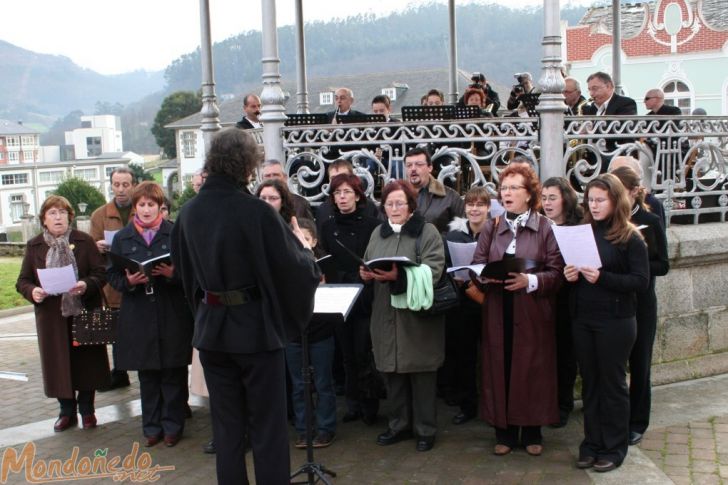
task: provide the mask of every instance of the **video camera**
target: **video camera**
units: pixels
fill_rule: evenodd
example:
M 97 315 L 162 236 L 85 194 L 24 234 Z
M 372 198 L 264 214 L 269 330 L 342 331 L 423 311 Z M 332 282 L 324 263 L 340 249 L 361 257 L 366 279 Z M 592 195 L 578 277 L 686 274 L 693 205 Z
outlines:
M 515 95 L 518 96 L 525 93 L 525 88 L 524 84 L 527 82 L 532 80 L 531 74 L 527 72 L 521 73 L 515 73 L 513 77 L 517 80 L 518 84 L 513 85 L 512 90 Z
M 473 72 L 471 78 L 472 84 L 469 85 L 470 88 L 479 88 L 485 91 L 486 87 L 486 79 L 483 73 L 477 72 Z

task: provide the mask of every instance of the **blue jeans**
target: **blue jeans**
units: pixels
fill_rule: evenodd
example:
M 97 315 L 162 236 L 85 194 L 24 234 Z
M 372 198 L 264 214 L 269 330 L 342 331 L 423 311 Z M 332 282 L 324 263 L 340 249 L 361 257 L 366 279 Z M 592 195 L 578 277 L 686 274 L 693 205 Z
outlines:
M 321 341 L 310 343 L 310 363 L 313 370 L 313 381 L 318 398 L 315 407 L 315 419 L 316 429 L 320 432 L 336 433 L 336 397 L 333 382 L 332 368 L 335 345 L 333 336 Z M 304 384 L 302 376 L 302 346 L 298 343 L 289 343 L 285 350 L 287 366 L 292 383 L 292 398 L 295 415 L 295 427 L 298 435 L 304 435 L 306 431 L 305 420 L 305 401 Z

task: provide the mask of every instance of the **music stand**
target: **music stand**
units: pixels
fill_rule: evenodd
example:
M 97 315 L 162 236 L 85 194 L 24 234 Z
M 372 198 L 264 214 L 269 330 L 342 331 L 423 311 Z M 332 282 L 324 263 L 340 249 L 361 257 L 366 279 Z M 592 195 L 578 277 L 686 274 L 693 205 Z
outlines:
M 484 116 L 482 110 L 479 106 L 456 106 L 454 112 L 454 119 L 466 119 L 483 118 Z
M 314 125 L 329 124 L 329 118 L 327 114 L 321 113 L 315 113 L 313 114 L 286 114 L 287 118 L 285 122 L 285 126 L 297 126 Z
M 385 116 L 380 114 L 371 114 L 355 115 L 352 114 L 348 115 L 337 115 L 336 118 L 338 124 L 357 124 L 378 123 L 382 123 L 386 122 Z
M 308 340 L 308 327 L 301 334 L 302 358 L 302 379 L 304 386 L 307 462 L 291 475 L 291 485 L 299 485 L 304 484 L 313 485 L 319 482 L 328 485 L 332 485 L 326 475 L 336 478 L 336 473 L 328 469 L 322 464 L 314 462 L 313 439 L 313 423 L 312 382 L 313 370 L 310 364 L 310 348 Z M 318 287 L 315 295 L 313 319 L 320 321 L 330 321 L 341 322 L 346 320 L 355 302 L 363 288 L 363 284 L 323 284 Z M 306 474 L 305 481 L 293 481 L 297 476 Z
M 455 105 L 442 105 L 440 106 L 402 106 L 402 118 L 404 122 L 411 121 L 429 121 L 450 120 L 455 117 Z
M 538 113 L 536 108 L 539 102 L 540 93 L 530 93 L 522 95 L 520 99 L 527 111 L 530 117 L 537 117 Z

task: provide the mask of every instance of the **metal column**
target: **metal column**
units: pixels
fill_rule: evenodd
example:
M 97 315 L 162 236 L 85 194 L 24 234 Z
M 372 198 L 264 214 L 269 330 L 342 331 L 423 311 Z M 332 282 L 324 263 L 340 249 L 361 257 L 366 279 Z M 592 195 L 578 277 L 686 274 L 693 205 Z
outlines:
M 309 106 L 307 86 L 305 47 L 304 21 L 303 14 L 302 0 L 295 0 L 295 18 L 296 40 L 296 61 L 297 83 L 297 114 L 309 114 Z
M 455 0 L 448 0 L 449 39 L 449 88 L 448 101 L 451 105 L 457 103 L 458 99 L 457 58 L 457 36 L 455 10 Z
M 623 91 L 621 76 L 621 19 L 620 0 L 612 0 L 613 29 L 612 52 L 612 76 L 616 93 L 622 95 Z
M 280 77 L 277 38 L 276 9 L 275 0 L 262 0 L 262 73 L 263 89 L 261 95 L 262 106 L 260 119 L 263 123 L 263 135 L 265 154 L 266 158 L 284 161 L 283 144 L 281 132 L 285 119 L 284 95 L 280 85 Z
M 205 154 L 210 146 L 211 139 L 215 132 L 220 130 L 219 114 L 220 114 L 216 99 L 213 66 L 212 48 L 210 24 L 209 0 L 200 0 L 201 52 L 201 69 L 202 79 L 201 88 L 202 92 L 201 125 L 201 130 L 203 135 Z M 180 182 L 182 184 L 181 170 L 178 170 Z
M 563 176 L 564 172 L 563 156 L 564 148 L 564 113 L 566 108 L 562 92 L 565 86 L 561 70 L 561 49 L 560 12 L 559 0 L 544 0 L 544 26 L 542 70 L 539 82 L 541 93 L 538 109 L 540 120 L 540 177 L 542 181 L 554 176 Z

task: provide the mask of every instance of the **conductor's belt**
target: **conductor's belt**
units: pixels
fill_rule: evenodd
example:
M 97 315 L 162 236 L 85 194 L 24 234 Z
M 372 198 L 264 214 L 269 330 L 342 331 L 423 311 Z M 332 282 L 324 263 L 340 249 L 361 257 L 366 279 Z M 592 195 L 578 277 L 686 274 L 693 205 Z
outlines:
M 212 291 L 204 290 L 203 303 L 210 305 L 216 305 L 233 306 L 246 304 L 261 299 L 261 293 L 258 286 L 252 286 L 241 289 L 224 291 Z

